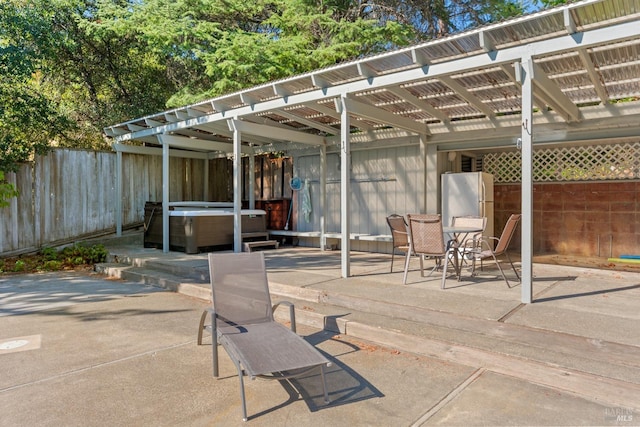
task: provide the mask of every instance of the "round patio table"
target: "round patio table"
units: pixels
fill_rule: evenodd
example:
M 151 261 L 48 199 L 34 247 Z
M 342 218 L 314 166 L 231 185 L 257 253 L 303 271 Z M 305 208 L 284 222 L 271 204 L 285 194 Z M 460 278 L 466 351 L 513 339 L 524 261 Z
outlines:
M 472 233 L 478 233 L 483 231 L 483 229 L 478 227 L 449 226 L 448 226 L 443 226 L 443 232 L 451 237 L 451 241 L 455 242 L 454 246 L 455 252 L 453 257 L 454 267 L 457 276 L 458 282 L 461 277 L 461 270 L 462 266 L 459 260 L 462 256 L 464 252 L 460 250 L 460 243 L 465 240 L 468 235 Z

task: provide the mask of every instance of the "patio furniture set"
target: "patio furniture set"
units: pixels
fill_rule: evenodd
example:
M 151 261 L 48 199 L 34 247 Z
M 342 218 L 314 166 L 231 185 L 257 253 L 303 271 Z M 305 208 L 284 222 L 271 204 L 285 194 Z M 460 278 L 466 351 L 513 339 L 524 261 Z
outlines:
M 431 258 L 435 259 L 435 264 L 429 275 L 442 266 L 442 275 L 441 288 L 444 289 L 450 261 L 454 269 L 457 279 L 461 279 L 462 267 L 467 261 L 471 261 L 471 277 L 476 274 L 476 262 L 480 261 L 482 270 L 484 259 L 493 259 L 506 283 L 510 287 L 509 282 L 498 260 L 499 256 L 505 256 L 509 262 L 518 279 L 520 278 L 507 250 L 521 217 L 521 214 L 512 214 L 508 220 L 500 237 L 483 236 L 487 221 L 486 217 L 477 217 L 469 216 L 453 217 L 450 226 L 443 226 L 441 214 L 408 214 L 406 219 L 403 215 L 393 214 L 387 217 L 387 222 L 391 231 L 393 241 L 391 271 L 393 271 L 393 266 L 395 250 L 405 253 L 405 261 L 403 281 L 406 285 L 411 256 L 419 256 L 421 276 L 424 277 L 424 258 Z

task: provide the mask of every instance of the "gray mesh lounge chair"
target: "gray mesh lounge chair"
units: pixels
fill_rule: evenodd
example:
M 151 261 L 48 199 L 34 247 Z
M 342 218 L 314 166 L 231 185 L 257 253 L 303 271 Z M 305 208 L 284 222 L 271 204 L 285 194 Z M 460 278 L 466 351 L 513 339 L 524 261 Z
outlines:
M 279 380 L 304 375 L 312 369 L 318 369 L 323 388 L 325 402 L 329 403 L 324 372 L 324 367 L 331 364 L 318 350 L 295 333 L 295 319 L 293 306 L 289 303 L 291 317 L 291 330 L 274 320 L 273 313 L 277 305 L 272 307 L 269 291 L 263 253 L 208 254 L 214 307 L 206 309 L 201 316 L 198 335 L 198 346 L 202 343 L 203 330 L 211 331 L 212 339 L 213 376 L 218 378 L 218 343 L 223 346 L 236 367 L 240 382 L 243 421 L 247 421 L 247 416 L 243 377 L 243 373 L 252 379 L 259 378 L 275 379 Z M 211 319 L 211 325 L 205 325 L 208 313 Z
M 394 256 L 397 249 L 406 254 L 409 250 L 408 225 L 403 215 L 391 214 L 386 219 L 391 231 L 393 245 L 392 249 L 391 272 L 393 271 Z
M 520 277 L 507 251 L 510 243 L 521 217 L 521 214 L 512 214 L 506 224 L 499 239 L 495 237 L 483 238 L 479 240 L 480 245 L 474 243 L 474 246 L 480 248 L 475 250 L 474 254 L 471 274 L 474 275 L 476 262 L 478 259 L 481 263 L 481 270 L 483 260 L 489 258 L 493 258 L 500 272 L 508 287 L 510 287 L 509 282 L 497 258 L 502 255 L 505 255 L 518 279 L 520 281 Z M 492 249 L 491 241 L 497 241 L 495 249 Z
M 424 277 L 423 257 L 432 257 L 436 259 L 436 264 L 429 274 L 430 276 L 440 264 L 444 258 L 444 263 L 441 287 L 444 290 L 448 266 L 448 262 L 451 255 L 455 256 L 455 247 L 451 241 L 445 245 L 441 215 L 419 214 L 408 214 L 409 221 L 410 239 L 411 249 L 407 254 L 405 262 L 405 268 L 403 280 L 403 284 L 406 284 L 408 270 L 411 253 L 418 255 L 420 259 L 420 264 L 421 276 Z

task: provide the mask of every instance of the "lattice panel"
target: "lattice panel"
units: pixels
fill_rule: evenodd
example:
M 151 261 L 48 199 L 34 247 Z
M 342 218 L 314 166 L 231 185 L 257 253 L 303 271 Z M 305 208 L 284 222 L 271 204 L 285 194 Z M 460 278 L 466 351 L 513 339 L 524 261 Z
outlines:
M 619 144 L 570 147 L 563 147 L 533 150 L 533 182 L 590 181 L 636 179 L 640 178 L 640 142 Z M 483 170 L 494 175 L 494 182 L 506 183 L 521 182 L 521 152 L 513 152 L 491 153 L 484 156 L 483 161 Z

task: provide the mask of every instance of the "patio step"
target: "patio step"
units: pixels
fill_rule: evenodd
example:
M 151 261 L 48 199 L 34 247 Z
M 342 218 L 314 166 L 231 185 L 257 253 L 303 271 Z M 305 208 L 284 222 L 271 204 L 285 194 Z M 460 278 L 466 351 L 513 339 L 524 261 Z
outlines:
M 185 257 L 184 259 L 180 258 L 175 260 L 167 259 L 161 259 L 141 257 L 124 253 L 120 254 L 109 254 L 106 263 L 98 264 L 96 268 L 101 268 L 102 265 L 109 265 L 113 267 L 119 266 L 126 267 L 140 267 L 159 272 L 168 273 L 169 275 L 178 276 L 183 280 L 187 278 L 196 282 L 209 283 L 209 277 L 208 264 L 200 259 L 196 256 Z
M 139 267 L 118 263 L 104 263 L 96 265 L 95 270 L 110 277 L 126 280 L 127 281 L 160 288 L 197 298 L 207 301 L 211 301 L 211 293 L 209 284 L 198 281 L 189 282 L 185 280 L 185 276 L 175 275 L 166 271 L 160 271 L 151 268 L 154 264 L 148 264 L 144 267 Z
M 593 340 L 588 338 L 455 314 L 326 291 L 270 282 L 273 301 L 289 300 L 295 304 L 298 324 L 326 330 L 383 345 L 404 352 L 421 354 L 471 366 L 484 366 L 495 372 L 522 378 L 575 393 L 587 395 L 597 388 L 602 401 L 621 405 L 630 404 L 625 396 L 637 396 L 640 390 L 640 361 L 637 356 L 639 349 L 633 346 Z M 119 263 L 99 265 L 96 270 L 111 276 L 158 287 L 209 301 L 211 297 L 207 272 L 196 272 L 193 267 L 178 266 L 156 261 L 143 262 L 132 260 L 131 265 Z M 285 322 L 289 319 L 287 307 L 280 306 L 275 314 L 277 319 Z
M 301 324 L 386 344 L 390 333 L 396 334 L 411 345 L 403 351 L 412 351 L 416 340 L 434 340 L 545 363 L 551 362 L 560 366 L 640 384 L 640 364 L 636 347 L 613 343 L 595 342 L 587 338 L 487 320 L 479 319 L 387 302 L 371 300 L 353 296 L 271 282 L 270 288 L 274 302 L 286 300 L 295 303 L 297 320 Z M 195 282 L 185 282 L 184 277 L 153 269 L 155 263 L 146 263 L 143 268 L 117 264 L 102 264 L 98 271 L 111 276 L 180 293 L 207 301 L 211 300 L 209 284 L 203 281 Z M 288 310 L 281 307 L 276 313 L 277 318 L 284 321 L 288 320 Z
M 408 333 L 413 336 L 452 342 L 534 360 L 551 360 L 561 366 L 574 365 L 580 369 L 604 375 L 611 366 L 621 367 L 615 377 L 640 383 L 640 364 L 637 347 L 592 340 L 588 338 L 490 320 L 486 320 L 412 306 L 326 291 L 283 284 L 271 281 L 270 288 L 274 301 L 287 300 L 295 303 L 299 323 L 354 336 L 354 326 L 361 322 L 379 330 L 389 329 Z M 210 301 L 211 295 L 208 280 L 208 273 L 194 273 L 192 269 L 154 261 L 142 263 L 132 262 L 143 267 L 119 264 L 101 264 L 96 270 L 108 275 L 143 284 L 150 285 Z M 185 281 L 185 274 L 198 275 L 199 279 Z M 289 313 L 285 310 L 281 315 L 287 317 Z M 347 331 L 347 323 L 351 323 L 351 330 Z M 605 365 L 601 360 L 609 360 Z
M 637 397 L 640 392 L 640 375 L 638 371 L 637 347 L 607 343 L 588 343 L 586 339 L 559 334 L 557 342 L 564 342 L 564 348 L 547 347 L 541 334 L 534 343 L 519 342 L 498 335 L 480 334 L 466 330 L 452 330 L 445 327 L 367 312 L 347 309 L 345 307 L 286 298 L 296 304 L 296 319 L 298 323 L 352 337 L 390 348 L 393 353 L 405 353 L 418 354 L 518 378 L 571 393 L 592 400 L 594 396 L 599 403 L 615 404 L 624 407 L 635 407 Z M 281 306 L 275 316 L 281 321 L 288 321 L 288 311 Z M 524 331 L 526 336 L 539 331 Z M 280 301 L 279 297 L 275 296 L 273 301 Z

